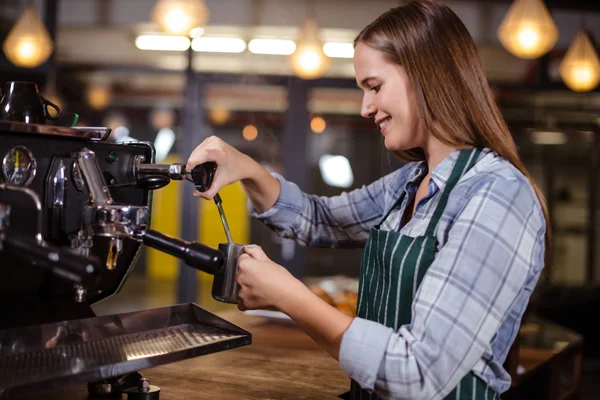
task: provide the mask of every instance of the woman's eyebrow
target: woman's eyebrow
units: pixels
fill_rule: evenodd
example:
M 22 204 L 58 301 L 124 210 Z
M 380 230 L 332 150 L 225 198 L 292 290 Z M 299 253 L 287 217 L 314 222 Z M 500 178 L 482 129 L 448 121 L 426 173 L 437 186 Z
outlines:
M 368 82 L 375 79 L 375 77 L 370 76 L 363 79 L 358 86 L 360 88 L 368 86 Z

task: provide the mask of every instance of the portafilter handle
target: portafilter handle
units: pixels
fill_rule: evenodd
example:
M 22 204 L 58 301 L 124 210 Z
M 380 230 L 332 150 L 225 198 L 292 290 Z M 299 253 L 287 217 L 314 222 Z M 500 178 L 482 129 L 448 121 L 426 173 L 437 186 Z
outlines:
M 93 282 L 97 277 L 101 270 L 99 261 L 93 256 L 86 257 L 73 253 L 68 250 L 59 248 L 22 235 L 15 235 L 9 233 L 5 235 L 3 242 L 3 250 L 31 263 L 50 270 L 56 275 L 60 276 L 75 283 L 84 284 Z
M 141 237 L 142 242 L 147 245 L 183 260 L 189 266 L 210 274 L 217 274 L 221 272 L 224 264 L 224 257 L 222 252 L 196 242 L 190 242 L 169 236 L 149 228 Z

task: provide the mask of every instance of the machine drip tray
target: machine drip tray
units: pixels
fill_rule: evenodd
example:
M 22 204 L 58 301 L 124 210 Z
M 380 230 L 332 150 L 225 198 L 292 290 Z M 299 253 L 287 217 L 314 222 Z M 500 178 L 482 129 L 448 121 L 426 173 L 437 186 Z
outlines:
M 0 398 L 42 391 L 76 383 L 95 382 L 152 367 L 250 344 L 251 334 L 205 310 L 193 303 L 168 307 L 61 322 L 0 331 Z

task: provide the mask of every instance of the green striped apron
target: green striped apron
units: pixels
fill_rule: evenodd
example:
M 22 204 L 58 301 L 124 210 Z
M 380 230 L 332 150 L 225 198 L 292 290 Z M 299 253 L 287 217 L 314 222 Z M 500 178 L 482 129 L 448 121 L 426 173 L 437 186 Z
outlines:
M 473 149 L 461 151 L 424 235 L 415 238 L 392 231 L 384 231 L 379 229 L 384 220 L 388 217 L 391 211 L 402 204 L 404 193 L 379 223 L 371 231 L 363 253 L 360 270 L 359 291 L 357 310 L 357 316 L 365 319 L 372 320 L 392 328 L 396 333 L 402 325 L 410 324 L 413 298 L 427 270 L 434 260 L 436 251 L 436 229 L 446 205 L 451 191 L 462 175 L 475 164 L 482 149 Z M 445 399 L 495 399 L 499 396 L 487 383 L 470 372 Z M 351 383 L 350 398 L 355 400 L 380 399 L 377 395 L 361 388 L 353 379 Z

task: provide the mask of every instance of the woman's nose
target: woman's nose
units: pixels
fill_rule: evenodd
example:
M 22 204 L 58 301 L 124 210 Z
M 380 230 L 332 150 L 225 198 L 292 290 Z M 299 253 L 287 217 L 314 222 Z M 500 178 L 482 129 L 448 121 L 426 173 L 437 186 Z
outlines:
M 362 104 L 361 109 L 361 116 L 365 118 L 371 118 L 375 115 L 377 110 L 375 106 L 370 102 L 365 99 Z

